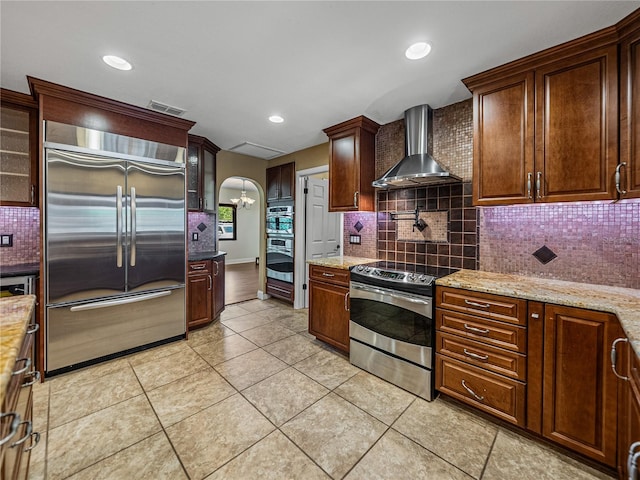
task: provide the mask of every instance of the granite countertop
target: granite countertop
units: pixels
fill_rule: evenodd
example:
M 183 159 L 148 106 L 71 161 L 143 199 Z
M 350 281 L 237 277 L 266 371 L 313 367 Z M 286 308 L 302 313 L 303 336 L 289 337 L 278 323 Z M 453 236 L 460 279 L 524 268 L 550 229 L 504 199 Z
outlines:
M 28 263 L 26 264 L 21 264 L 5 266 L 0 266 L 0 277 L 9 277 L 25 275 L 39 275 L 40 265 L 39 263 Z
M 437 285 L 466 289 L 481 292 L 496 294 L 567 306 L 571 306 L 616 314 L 636 354 L 640 357 L 640 290 L 636 289 L 589 284 L 508 274 L 469 270 L 462 270 L 435 281 Z
M 196 261 L 212 259 L 218 257 L 223 256 L 227 254 L 226 252 L 217 250 L 218 251 L 189 252 L 188 261 Z
M 310 264 L 335 268 L 348 270 L 351 267 L 356 265 L 376 262 L 379 260 L 375 259 L 362 257 L 340 256 L 342 257 L 333 257 L 316 259 L 312 260 L 308 260 L 307 263 Z
M 21 296 L 7 297 L 0 299 L 0 406 L 4 401 L 4 399 L 27 328 L 27 325 L 30 323 L 35 306 L 36 299 L 36 295 L 25 295 Z

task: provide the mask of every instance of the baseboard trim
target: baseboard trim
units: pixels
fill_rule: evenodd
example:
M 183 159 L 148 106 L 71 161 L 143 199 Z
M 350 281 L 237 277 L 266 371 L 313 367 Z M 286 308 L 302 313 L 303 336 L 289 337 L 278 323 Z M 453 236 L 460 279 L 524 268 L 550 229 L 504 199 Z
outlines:
M 230 259 L 225 259 L 226 266 L 227 265 L 241 264 L 248 263 L 256 264 L 256 260 L 255 257 L 251 258 L 247 258 L 228 260 Z
M 260 290 L 258 290 L 257 294 L 257 298 L 261 300 L 265 300 L 271 297 L 271 295 L 267 294 L 264 292 Z

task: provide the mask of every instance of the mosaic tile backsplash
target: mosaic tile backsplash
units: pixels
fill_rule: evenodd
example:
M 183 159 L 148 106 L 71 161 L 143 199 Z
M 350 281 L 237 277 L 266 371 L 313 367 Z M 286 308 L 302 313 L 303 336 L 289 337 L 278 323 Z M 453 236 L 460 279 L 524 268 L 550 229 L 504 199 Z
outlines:
M 40 214 L 38 208 L 22 207 L 0 207 L 0 233 L 5 234 L 13 234 L 13 247 L 6 247 L 0 248 L 0 265 L 5 266 L 34 263 L 40 262 Z
M 343 246 L 344 244 L 343 255 L 352 256 L 377 259 L 377 237 L 376 212 L 349 212 L 344 214 L 343 219 Z M 349 244 L 349 236 L 356 234 L 361 235 L 361 244 Z M 361 228 L 359 232 L 356 226 L 360 222 Z
M 484 207 L 479 209 L 479 246 L 480 270 L 502 273 L 512 273 L 594 284 L 600 284 L 640 289 L 640 200 L 628 200 L 617 203 L 605 202 L 583 202 L 516 206 Z M 558 256 L 544 265 L 532 254 L 545 245 Z
M 215 214 L 211 214 L 198 212 L 188 212 L 188 251 L 192 253 L 216 251 L 215 232 L 215 228 L 216 218 Z M 191 241 L 192 233 L 198 233 L 199 241 Z

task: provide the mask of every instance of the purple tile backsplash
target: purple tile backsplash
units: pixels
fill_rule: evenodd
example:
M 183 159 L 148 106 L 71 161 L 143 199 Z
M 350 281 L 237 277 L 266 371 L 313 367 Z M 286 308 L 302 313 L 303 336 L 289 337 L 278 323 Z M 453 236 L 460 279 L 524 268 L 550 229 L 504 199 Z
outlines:
M 191 253 L 203 252 L 216 250 L 215 235 L 215 227 L 216 219 L 215 214 L 202 213 L 198 212 L 188 212 L 188 251 Z M 194 232 L 198 233 L 199 241 L 192 241 L 191 239 Z M 201 231 L 197 228 L 202 222 L 207 228 Z
M 0 207 L 0 233 L 5 234 L 13 234 L 13 247 L 6 247 L 0 248 L 0 266 L 6 266 L 33 263 L 38 263 L 40 260 L 40 214 L 38 208 L 24 207 Z
M 640 289 L 640 200 L 627 200 L 616 203 L 606 202 L 583 202 L 514 206 L 486 207 L 479 208 L 479 248 L 480 270 L 527 275 L 594 284 L 626 287 Z M 546 264 L 540 263 L 532 254 L 545 244 L 558 256 Z

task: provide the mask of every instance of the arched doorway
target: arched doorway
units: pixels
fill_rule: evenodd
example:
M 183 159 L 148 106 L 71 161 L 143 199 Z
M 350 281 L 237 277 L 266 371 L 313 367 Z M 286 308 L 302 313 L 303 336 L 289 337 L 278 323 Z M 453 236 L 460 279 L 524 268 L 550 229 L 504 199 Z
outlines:
M 260 235 L 261 201 L 258 189 L 253 180 L 243 177 L 229 177 L 223 181 L 219 189 L 218 241 L 218 249 L 227 252 L 225 259 L 225 304 L 227 305 L 257 298 L 259 287 L 259 268 L 257 259 L 260 255 Z

